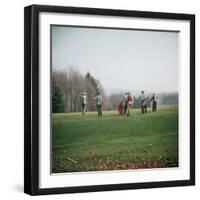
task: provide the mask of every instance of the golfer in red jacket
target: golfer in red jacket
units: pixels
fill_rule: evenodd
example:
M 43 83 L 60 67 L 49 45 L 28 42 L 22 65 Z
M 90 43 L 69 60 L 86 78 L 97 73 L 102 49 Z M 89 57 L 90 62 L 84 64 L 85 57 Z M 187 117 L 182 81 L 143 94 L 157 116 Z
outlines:
M 118 106 L 118 111 L 121 116 L 124 112 L 124 108 L 122 100 Z

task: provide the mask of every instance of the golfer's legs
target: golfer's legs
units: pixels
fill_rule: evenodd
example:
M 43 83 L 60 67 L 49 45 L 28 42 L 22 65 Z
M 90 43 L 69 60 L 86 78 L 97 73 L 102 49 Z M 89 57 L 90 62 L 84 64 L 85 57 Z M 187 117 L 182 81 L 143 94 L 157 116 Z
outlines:
M 102 109 L 101 105 L 99 106 L 100 112 L 100 116 L 102 116 Z
M 153 104 L 152 111 L 155 112 L 157 108 L 156 109 L 157 105 L 157 102 L 153 102 Z
M 125 103 L 124 110 L 124 114 L 126 114 L 127 108 L 127 103 Z
M 144 114 L 144 106 L 142 104 L 141 109 L 142 114 Z
M 83 116 L 83 104 L 81 104 L 81 110 Z
M 99 106 L 97 104 L 97 111 L 99 117 Z
M 128 104 L 127 107 L 127 112 L 128 110 L 127 115 L 130 115 L 130 104 Z
M 82 104 L 82 114 L 84 115 L 85 114 L 85 110 L 86 106 L 85 104 Z
M 97 108 L 98 116 L 102 115 L 101 114 L 100 105 L 97 105 Z

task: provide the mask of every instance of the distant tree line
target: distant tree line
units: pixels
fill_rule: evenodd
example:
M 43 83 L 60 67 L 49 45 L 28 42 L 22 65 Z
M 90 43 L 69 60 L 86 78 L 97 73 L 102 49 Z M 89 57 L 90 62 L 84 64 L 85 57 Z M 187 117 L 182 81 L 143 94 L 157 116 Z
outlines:
M 159 103 L 165 105 L 177 105 L 178 103 L 178 93 L 176 92 L 172 93 L 163 93 L 159 94 L 159 99 L 160 99 Z

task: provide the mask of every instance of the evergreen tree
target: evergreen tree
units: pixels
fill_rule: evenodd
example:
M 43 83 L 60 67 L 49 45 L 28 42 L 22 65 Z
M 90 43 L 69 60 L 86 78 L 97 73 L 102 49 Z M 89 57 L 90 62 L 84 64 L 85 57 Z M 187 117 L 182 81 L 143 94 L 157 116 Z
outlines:
M 99 93 L 98 82 L 89 72 L 88 73 L 87 71 L 86 78 L 86 79 L 90 81 L 90 82 L 94 88 L 97 94 L 98 91 Z
M 63 95 L 58 87 L 54 87 L 53 89 L 52 98 L 52 105 L 53 113 L 59 113 L 64 111 L 64 106 Z

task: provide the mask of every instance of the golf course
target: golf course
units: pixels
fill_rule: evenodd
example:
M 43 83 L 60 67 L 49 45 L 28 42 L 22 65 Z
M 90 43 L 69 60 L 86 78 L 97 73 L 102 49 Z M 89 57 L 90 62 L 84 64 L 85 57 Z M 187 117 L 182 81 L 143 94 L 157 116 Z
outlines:
M 152 112 L 150 108 L 148 108 L 148 114 L 141 114 L 141 109 L 132 109 L 131 116 L 127 117 L 128 116 L 119 115 L 117 111 L 103 111 L 103 117 L 98 117 L 96 112 L 87 112 L 83 116 L 80 112 L 68 113 L 57 113 L 52 114 L 52 173 L 76 172 L 91 171 L 114 170 L 139 169 L 153 168 L 178 167 L 178 110 L 177 106 L 170 106 L 158 106 L 157 112 Z

